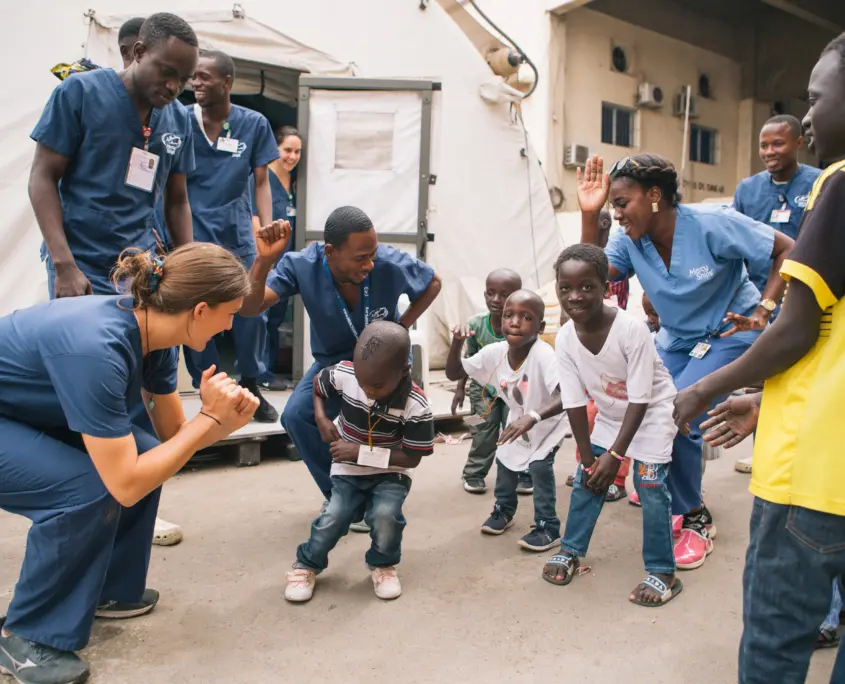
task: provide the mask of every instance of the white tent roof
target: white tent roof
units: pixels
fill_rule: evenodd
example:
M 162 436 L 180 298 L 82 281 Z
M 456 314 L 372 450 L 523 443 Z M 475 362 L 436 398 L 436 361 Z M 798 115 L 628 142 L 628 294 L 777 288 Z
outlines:
M 56 63 L 73 61 L 86 53 L 97 64 L 120 66 L 115 34 L 122 21 L 140 12 L 174 11 L 194 25 L 202 47 L 223 49 L 237 60 L 242 77 L 245 63 L 264 64 L 277 68 L 278 88 L 288 87 L 285 72 L 306 71 L 316 75 L 360 75 L 370 77 L 429 78 L 443 83 L 435 100 L 432 171 L 438 179 L 430 194 L 429 230 L 436 235 L 428 257 L 444 281 L 443 292 L 433 308 L 431 327 L 437 342 L 431 353 L 435 361 L 445 354 L 449 327 L 483 308 L 484 278 L 493 268 L 509 266 L 522 274 L 526 287 L 538 288 L 551 277 L 551 267 L 562 243 L 541 168 L 512 105 L 520 96 L 494 77 L 479 51 L 477 31 L 470 40 L 439 4 L 430 1 L 421 10 L 419 0 L 369 0 L 364 4 L 339 0 L 254 0 L 244 4 L 245 18 L 224 5 L 217 11 L 207 11 L 204 0 L 181 0 L 177 7 L 163 0 L 150 0 L 141 6 L 134 0 L 103 0 L 97 12 L 89 13 L 89 0 L 32 0 L 17 7 L 16 26 L 4 48 L 6 61 L 17 66 L 8 72 L 7 92 L 17 93 L 0 127 L 0 202 L 5 220 L 0 225 L 0 314 L 46 298 L 46 278 L 38 257 L 40 236 L 25 190 L 34 145 L 27 137 L 57 80 L 48 70 Z

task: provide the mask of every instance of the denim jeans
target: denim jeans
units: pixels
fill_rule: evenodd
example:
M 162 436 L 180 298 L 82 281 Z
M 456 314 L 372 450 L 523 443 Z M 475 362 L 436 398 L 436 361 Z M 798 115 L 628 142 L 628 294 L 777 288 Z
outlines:
M 642 505 L 643 533 L 643 557 L 646 573 L 673 574 L 675 570 L 671 515 L 671 495 L 667 486 L 670 464 L 655 464 L 634 460 L 634 484 Z M 606 500 L 606 491 L 595 495 L 584 487 L 585 471 L 579 467 L 575 478 L 564 536 L 561 541 L 561 549 L 577 557 L 586 556 L 593 531 Z M 606 449 L 593 445 L 593 455 L 597 457 L 605 453 Z
M 841 578 L 834 580 L 832 588 L 832 598 L 830 606 L 830 610 L 827 617 L 820 628 L 836 631 L 840 622 L 840 615 L 843 605 L 841 593 Z
M 560 521 L 556 513 L 556 494 L 554 472 L 554 459 L 559 447 L 554 447 L 545 458 L 531 462 L 528 469 L 532 479 L 534 489 L 533 496 L 535 525 L 540 528 L 545 528 L 556 538 L 560 533 Z M 516 490 L 521 473 L 509 469 L 497 460 L 497 478 L 495 488 L 496 509 L 512 518 L 517 510 L 518 500 Z
M 296 567 L 309 568 L 321 573 L 328 565 L 328 555 L 342 537 L 348 533 L 349 526 L 360 513 L 361 507 L 366 506 L 365 522 L 372 528 L 370 534 L 372 543 L 364 558 L 370 568 L 394 566 L 400 562 L 402 536 L 406 521 L 402 513 L 402 507 L 411 486 L 411 479 L 406 475 L 395 472 L 365 476 L 331 476 L 332 492 L 327 507 L 312 523 L 310 538 L 298 547 Z
M 800 507 L 778 504 L 755 498 L 751 518 L 749 543 L 743 580 L 743 630 L 739 654 L 739 684 L 804 684 L 816 642 L 819 628 L 830 607 L 831 585 L 834 579 L 845 574 L 845 518 Z M 831 683 L 845 683 L 845 657 L 840 647 Z
M 501 399 L 497 398 L 492 400 L 484 399 L 479 386 L 474 383 L 469 386 L 468 393 L 473 414 L 480 417 L 485 415 L 484 422 L 471 428 L 472 442 L 462 476 L 464 479 L 480 477 L 485 478 L 489 472 L 495 458 L 498 440 L 501 430 L 507 421 L 508 411 L 507 405 Z

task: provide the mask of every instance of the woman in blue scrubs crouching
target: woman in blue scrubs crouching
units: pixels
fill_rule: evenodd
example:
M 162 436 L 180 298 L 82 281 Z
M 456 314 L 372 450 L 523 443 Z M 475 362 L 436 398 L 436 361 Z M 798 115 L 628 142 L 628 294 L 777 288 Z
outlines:
M 87 680 L 89 665 L 72 652 L 87 646 L 94 618 L 127 618 L 145 614 L 154 608 L 159 594 L 145 585 L 161 485 L 198 452 L 249 422 L 258 404 L 257 398 L 224 374 L 208 368 L 201 381 L 202 413 L 187 421 L 177 391 L 178 347 L 184 344 L 200 351 L 212 336 L 229 328 L 250 286 L 241 262 L 221 247 L 193 242 L 158 260 L 143 252 L 122 255 L 113 279 L 127 286 L 127 295 L 64 298 L 18 311 L 0 319 L 0 508 L 32 520 L 21 573 L 5 619 L 0 619 L 0 670 L 25 684 L 70 684 Z M 159 438 L 132 424 L 127 407 L 141 395 Z
M 606 247 L 612 281 L 635 274 L 660 317 L 661 328 L 656 338 L 657 348 L 679 391 L 740 356 L 761 333 L 783 292 L 784 284 L 779 271 L 793 240 L 781 232 L 722 206 L 680 206 L 679 180 L 673 164 L 662 157 L 643 154 L 616 162 L 607 175 L 603 173 L 603 159 L 595 157 L 579 175 L 579 201 L 582 213 L 582 241 L 597 244 L 599 210 L 609 201 L 623 232 L 612 233 Z M 701 566 L 713 548 L 714 522 L 702 500 L 701 415 L 690 424 L 690 434 L 678 434 L 674 444 L 671 471 L 667 481 L 672 497 L 673 514 L 683 517 L 682 528 L 676 531 L 675 555 L 678 568 L 689 570 Z M 768 267 L 770 274 L 763 294 L 749 280 L 746 264 L 755 272 Z

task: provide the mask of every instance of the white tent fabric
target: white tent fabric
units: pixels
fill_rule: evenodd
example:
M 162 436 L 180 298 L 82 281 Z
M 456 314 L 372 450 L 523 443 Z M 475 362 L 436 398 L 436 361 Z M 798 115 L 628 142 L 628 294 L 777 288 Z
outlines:
M 341 0 L 253 0 L 235 13 L 224 4 L 209 12 L 205 0 L 166 1 L 105 0 L 91 16 L 89 0 L 32 0 L 16 7 L 16 27 L 2 47 L 5 62 L 17 65 L 8 72 L 7 92 L 16 93 L 0 125 L 0 200 L 4 218 L 0 228 L 0 314 L 47 298 L 44 271 L 38 260 L 39 234 L 25 190 L 33 146 L 27 137 L 56 81 L 49 70 L 55 63 L 72 61 L 85 54 L 99 63 L 117 67 L 116 31 L 122 21 L 140 12 L 173 11 L 193 23 L 202 47 L 223 49 L 235 58 L 239 67 L 251 63 L 259 74 L 261 64 L 277 68 L 279 97 L 291 97 L 286 72 L 304 70 L 316 75 L 359 75 L 368 77 L 423 78 L 441 81 L 443 90 L 435 96 L 432 171 L 438 179 L 430 194 L 429 231 L 436 235 L 428 256 L 445 284 L 425 326 L 431 331 L 431 357 L 434 364 L 444 359 L 449 328 L 482 308 L 485 275 L 492 269 L 507 266 L 521 272 L 526 286 L 537 288 L 550 279 L 552 264 L 562 244 L 541 167 L 512 103 L 520 97 L 492 74 L 479 51 L 439 4 L 405 0 L 369 0 L 364 4 Z

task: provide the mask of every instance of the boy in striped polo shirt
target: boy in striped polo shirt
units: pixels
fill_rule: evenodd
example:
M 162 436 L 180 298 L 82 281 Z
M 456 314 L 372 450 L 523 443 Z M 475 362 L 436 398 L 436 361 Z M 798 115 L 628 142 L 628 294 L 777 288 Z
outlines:
M 323 440 L 330 444 L 332 493 L 327 505 L 312 525 L 310 538 L 298 547 L 293 568 L 287 575 L 286 599 L 295 602 L 307 601 L 312 597 L 317 575 L 327 567 L 329 553 L 348 531 L 356 511 L 366 507 L 365 520 L 371 529 L 372 544 L 365 557 L 377 596 L 382 599 L 395 599 L 402 593 L 395 567 L 400 560 L 402 535 L 406 522 L 401 509 L 410 488 L 413 470 L 423 457 L 433 453 L 434 425 L 432 412 L 426 396 L 410 378 L 410 337 L 404 326 L 388 321 L 376 321 L 365 328 L 356 345 L 352 362 L 343 362 L 324 369 L 314 378 L 315 419 Z M 342 399 L 340 414 L 336 424 L 326 416 L 325 401 L 338 396 Z

